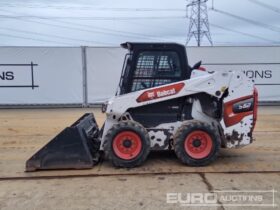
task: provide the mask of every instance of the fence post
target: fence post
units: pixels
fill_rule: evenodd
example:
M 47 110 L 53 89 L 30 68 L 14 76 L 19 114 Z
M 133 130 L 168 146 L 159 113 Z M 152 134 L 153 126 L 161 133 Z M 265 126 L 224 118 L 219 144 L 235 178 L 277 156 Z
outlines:
M 87 65 L 86 50 L 86 46 L 81 46 L 82 60 L 82 68 L 83 84 L 83 102 L 82 107 L 88 107 L 88 93 L 87 76 Z

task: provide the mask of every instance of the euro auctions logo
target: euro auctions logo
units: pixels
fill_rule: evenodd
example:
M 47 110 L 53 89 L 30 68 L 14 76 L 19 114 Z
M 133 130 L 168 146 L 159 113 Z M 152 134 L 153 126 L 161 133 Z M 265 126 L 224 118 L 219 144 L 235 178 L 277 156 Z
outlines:
M 262 191 L 241 191 L 236 190 L 232 191 L 216 191 L 205 193 L 166 193 L 166 200 L 167 204 L 171 204 L 183 206 L 194 206 L 207 207 L 211 206 L 236 207 L 250 207 L 248 206 L 255 207 L 277 207 L 277 204 L 275 202 L 275 193 L 278 192 L 274 190 Z
M 167 203 L 172 204 L 179 204 L 182 206 L 187 206 L 211 204 L 217 204 L 218 202 L 218 198 L 217 194 L 213 193 L 172 193 L 167 193 Z

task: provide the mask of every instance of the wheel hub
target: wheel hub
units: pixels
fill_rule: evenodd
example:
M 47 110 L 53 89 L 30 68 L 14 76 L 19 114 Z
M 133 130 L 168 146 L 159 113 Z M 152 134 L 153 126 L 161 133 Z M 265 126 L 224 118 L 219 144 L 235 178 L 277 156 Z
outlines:
M 127 139 L 126 138 L 123 142 L 123 146 L 126 148 L 130 148 L 132 145 L 132 144 L 131 140 Z
M 201 146 L 201 140 L 199 139 L 195 139 L 195 141 L 194 139 L 192 143 L 195 148 L 196 146 L 196 148 Z

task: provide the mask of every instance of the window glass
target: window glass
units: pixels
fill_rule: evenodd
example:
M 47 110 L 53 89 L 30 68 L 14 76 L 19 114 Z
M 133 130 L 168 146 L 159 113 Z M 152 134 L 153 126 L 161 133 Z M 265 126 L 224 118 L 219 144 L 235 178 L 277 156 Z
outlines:
M 180 78 L 181 72 L 181 68 L 178 55 L 175 51 L 144 51 L 139 54 L 136 64 L 136 68 L 133 77 L 132 87 L 132 91 L 135 91 L 156 86 L 162 85 L 178 81 Z

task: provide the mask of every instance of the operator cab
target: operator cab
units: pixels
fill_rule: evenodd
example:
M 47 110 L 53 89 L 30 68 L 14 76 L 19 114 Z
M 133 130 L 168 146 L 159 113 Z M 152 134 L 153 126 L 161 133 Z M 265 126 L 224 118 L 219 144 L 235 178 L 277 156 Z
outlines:
M 121 77 L 119 85 L 119 89 L 117 95 L 121 95 L 124 94 L 149 88 L 189 79 L 191 73 L 191 69 L 188 64 L 185 46 L 179 44 L 173 43 L 135 43 L 128 42 L 121 44 L 121 48 L 122 47 L 129 50 L 129 53 L 126 55 L 124 63 Z

